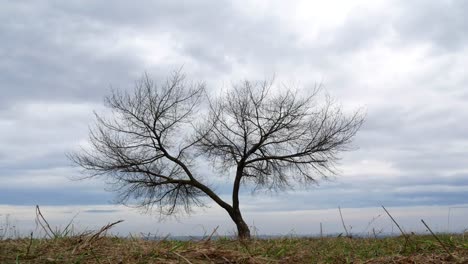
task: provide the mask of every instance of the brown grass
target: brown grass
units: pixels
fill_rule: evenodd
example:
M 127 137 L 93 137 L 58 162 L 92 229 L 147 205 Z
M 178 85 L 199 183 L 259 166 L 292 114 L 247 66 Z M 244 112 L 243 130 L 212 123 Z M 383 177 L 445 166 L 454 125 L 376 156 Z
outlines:
M 165 239 L 158 241 L 132 237 L 127 238 L 107 236 L 107 231 L 122 220 L 107 225 L 96 231 L 89 231 L 78 233 L 73 231 L 72 221 L 62 230 L 51 228 L 37 205 L 36 210 L 36 221 L 42 229 L 43 238 L 34 238 L 32 232 L 29 238 L 6 239 L 6 235 L 0 236 L 0 263 L 95 263 L 99 264 L 108 263 L 267 263 L 464 263 L 468 263 L 468 240 L 464 234 L 434 234 L 427 224 L 421 220 L 431 234 L 425 235 L 406 234 L 402 230 L 402 235 L 398 237 L 377 238 L 376 236 L 365 238 L 352 238 L 351 234 L 345 237 L 308 238 L 290 237 L 266 239 L 237 240 L 224 237 L 212 237 L 216 230 L 202 241 L 178 241 Z M 3 230 L 11 230 L 7 225 Z
M 211 241 L 149 241 L 138 238 L 100 237 L 90 241 L 91 234 L 66 237 L 60 237 L 52 239 L 9 239 L 0 241 L 0 263 L 468 263 L 468 243 L 462 235 L 439 235 L 440 239 L 450 251 L 448 254 L 435 238 L 431 236 L 411 236 L 410 242 L 405 244 L 405 238 L 401 237 L 384 238 L 380 239 L 368 238 L 349 239 L 344 237 L 336 238 L 298 238 L 254 239 L 247 241 L 241 241 L 224 238 Z

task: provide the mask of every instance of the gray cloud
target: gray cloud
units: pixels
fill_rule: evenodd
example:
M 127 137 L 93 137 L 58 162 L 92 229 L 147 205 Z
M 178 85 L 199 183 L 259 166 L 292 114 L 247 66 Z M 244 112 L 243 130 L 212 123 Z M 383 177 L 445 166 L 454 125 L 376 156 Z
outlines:
M 319 185 L 306 190 L 300 189 L 286 193 L 270 195 L 257 195 L 252 198 L 247 192 L 243 194 L 242 201 L 249 212 L 268 211 L 288 211 L 318 209 L 337 208 L 337 206 L 359 208 L 381 206 L 402 206 L 435 205 L 445 206 L 462 203 L 468 199 L 468 174 L 459 174 L 442 177 L 434 173 L 430 174 L 401 175 L 393 178 L 377 177 L 373 175 L 360 175 L 359 179 L 351 178 L 344 176 L 335 181 L 329 182 L 323 182 Z
M 464 1 L 420 1 L 403 2 L 406 8 L 402 8 L 401 13 L 396 24 L 396 30 L 402 34 L 405 40 L 411 40 L 420 42 L 429 43 L 442 52 L 455 52 L 466 47 L 466 39 L 467 41 L 466 29 L 468 25 L 468 20 L 465 15 L 468 10 L 468 4 Z
M 131 89 L 134 81 L 146 70 L 158 80 L 182 65 L 190 77 L 207 81 L 212 91 L 240 78 L 264 78 L 277 73 L 280 82 L 297 81 L 306 88 L 322 80 L 327 90 L 347 107 L 365 106 L 368 119 L 354 143 L 360 150 L 344 154 L 342 174 L 332 183 L 325 183 L 307 192 L 282 197 L 281 209 L 350 206 L 454 204 L 467 198 L 464 192 L 454 187 L 466 187 L 467 117 L 468 80 L 464 71 L 468 54 L 466 47 L 467 26 L 464 12 L 468 6 L 460 1 L 390 1 L 381 7 L 355 6 L 335 23 L 313 30 L 313 22 L 289 23 L 296 14 L 286 7 L 257 7 L 247 13 L 242 4 L 224 1 L 145 1 L 138 4 L 126 1 L 113 1 L 111 5 L 104 1 L 42 1 L 32 3 L 14 2 L 3 3 L 0 12 L 0 37 L 3 41 L 0 45 L 0 146 L 0 180 L 10 188 L 1 190 L 3 202 L 17 204 L 53 203 L 58 196 L 61 204 L 104 203 L 110 196 L 86 185 L 44 188 L 40 190 L 15 184 L 13 178 L 56 176 L 56 171 L 69 167 L 64 154 L 85 140 L 93 109 L 101 110 L 100 103 L 111 87 Z M 230 187 L 227 183 L 212 180 L 224 196 L 229 194 Z M 76 170 L 65 169 L 65 178 L 78 174 Z M 369 160 L 377 164 L 371 173 L 367 172 Z M 438 186 L 444 187 L 440 192 L 430 191 Z M 275 8 L 284 12 L 274 13 Z
M 5 40 L 2 45 L 0 68 L 4 74 L 0 78 L 3 96 L 2 104 L 7 105 L 18 100 L 41 100 L 45 101 L 56 100 L 78 101 L 87 100 L 100 100 L 109 89 L 111 82 L 115 82 L 120 84 L 129 83 L 129 78 L 135 77 L 135 69 L 140 75 L 142 70 L 139 66 L 139 61 L 128 54 L 122 53 L 106 54 L 101 50 L 96 50 L 99 43 L 110 44 L 114 34 L 105 27 L 55 9 L 51 2 L 39 1 L 31 4 L 15 2 L 3 3 L 0 18 L 1 23 L 0 37 Z

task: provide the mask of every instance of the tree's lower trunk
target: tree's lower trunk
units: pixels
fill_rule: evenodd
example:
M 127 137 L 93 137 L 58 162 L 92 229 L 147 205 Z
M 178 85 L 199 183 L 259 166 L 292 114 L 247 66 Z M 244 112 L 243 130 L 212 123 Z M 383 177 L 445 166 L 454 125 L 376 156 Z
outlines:
M 233 191 L 232 196 L 233 200 L 232 205 L 232 209 L 229 213 L 231 217 L 235 223 L 237 227 L 238 233 L 238 239 L 250 239 L 250 230 L 248 226 L 243 219 L 239 207 L 239 192 L 241 179 L 243 174 L 243 170 L 245 165 L 245 158 L 243 158 L 239 161 L 236 173 L 236 177 L 234 181 Z
M 237 227 L 238 234 L 238 238 L 241 239 L 251 239 L 250 230 L 248 226 L 243 219 L 240 213 L 240 212 L 236 214 L 231 216 Z

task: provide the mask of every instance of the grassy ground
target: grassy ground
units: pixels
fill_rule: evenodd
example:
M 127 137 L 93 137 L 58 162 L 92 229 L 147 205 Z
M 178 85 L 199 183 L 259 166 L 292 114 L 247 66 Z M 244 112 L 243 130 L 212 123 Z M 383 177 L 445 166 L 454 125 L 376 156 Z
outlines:
M 468 239 L 461 235 L 438 235 L 440 242 L 434 236 L 412 236 L 407 239 L 403 237 L 395 237 L 378 239 L 370 238 L 351 239 L 346 237 L 332 238 L 280 238 L 264 240 L 254 239 L 247 241 L 240 241 L 229 239 L 219 239 L 211 241 L 149 241 L 138 238 L 121 238 L 89 234 L 43 239 L 9 239 L 0 241 L 0 263 L 453 263 L 468 263 Z
M 108 231 L 122 220 L 103 226 L 100 230 L 75 233 L 72 226 L 73 218 L 64 229 L 52 229 L 37 205 L 36 210 L 36 223 L 43 238 L 20 238 L 12 239 L 6 237 L 18 237 L 14 227 L 8 224 L 0 228 L 3 232 L 0 236 L 0 264 L 7 263 L 111 263 L 274 263 L 464 263 L 468 264 L 468 233 L 460 234 L 434 234 L 425 222 L 421 220 L 431 233 L 431 235 L 408 235 L 396 237 L 376 238 L 377 237 L 359 238 L 338 237 L 312 238 L 286 237 L 282 238 L 241 240 L 219 237 L 215 240 L 209 236 L 199 241 L 177 241 L 165 239 L 157 241 L 133 237 L 126 238 L 106 236 Z M 384 209 L 394 222 L 393 217 Z M 215 229 L 212 235 L 216 233 Z

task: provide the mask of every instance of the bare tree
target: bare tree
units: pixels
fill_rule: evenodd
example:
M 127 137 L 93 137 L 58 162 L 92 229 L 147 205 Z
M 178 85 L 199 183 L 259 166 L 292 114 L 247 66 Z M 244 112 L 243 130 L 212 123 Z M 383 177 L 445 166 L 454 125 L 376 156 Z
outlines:
M 133 93 L 115 91 L 104 101 L 113 114 L 109 119 L 96 114 L 96 125 L 90 132 L 90 147 L 70 155 L 71 159 L 82 168 L 89 177 L 105 176 L 112 183 L 121 203 L 131 202 L 143 207 L 158 209 L 162 214 L 171 215 L 182 209 L 189 212 L 192 206 L 202 206 L 207 196 L 226 210 L 237 227 L 239 238 L 250 238 L 250 231 L 241 214 L 239 203 L 239 191 L 242 184 L 250 184 L 257 189 L 280 190 L 292 187 L 297 183 L 315 183 L 318 177 L 326 177 L 335 173 L 334 168 L 340 152 L 349 149 L 349 144 L 363 122 L 363 117 L 358 111 L 348 116 L 328 98 L 319 103 L 316 89 L 307 96 L 283 87 L 281 93 L 272 88 L 272 82 L 253 83 L 247 81 L 216 98 L 206 96 L 204 83 L 188 84 L 181 73 L 175 72 L 163 85 L 158 85 L 146 76 L 138 82 Z M 197 159 L 207 159 L 222 174 L 232 174 L 233 180 L 232 203 L 225 201 L 205 182 L 203 173 L 195 169 Z M 195 117 L 204 101 L 206 113 L 201 119 Z

